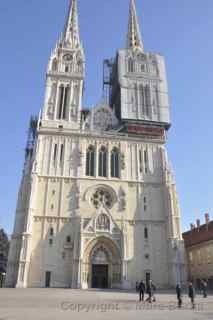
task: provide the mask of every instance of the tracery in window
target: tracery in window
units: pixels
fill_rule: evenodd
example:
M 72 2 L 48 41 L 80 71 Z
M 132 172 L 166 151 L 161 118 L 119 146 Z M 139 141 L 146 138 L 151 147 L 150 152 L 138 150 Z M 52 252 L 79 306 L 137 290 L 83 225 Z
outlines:
M 111 194 L 107 190 L 101 189 L 97 189 L 95 193 L 93 195 L 91 199 L 91 201 L 95 208 L 99 208 L 102 205 L 106 206 L 108 209 L 112 208 L 113 204 L 113 198 Z

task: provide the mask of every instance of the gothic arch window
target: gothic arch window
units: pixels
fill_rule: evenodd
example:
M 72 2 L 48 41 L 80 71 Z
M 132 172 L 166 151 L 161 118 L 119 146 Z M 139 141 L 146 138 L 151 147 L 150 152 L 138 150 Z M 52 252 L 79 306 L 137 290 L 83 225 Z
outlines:
M 59 98 L 58 115 L 58 119 L 61 120 L 65 120 L 67 119 L 68 103 L 69 96 L 70 92 L 70 90 L 69 86 L 67 86 L 61 85 L 59 88 Z
M 111 177 L 119 178 L 120 174 L 120 154 L 118 149 L 116 148 L 114 148 L 111 153 Z
M 71 236 L 67 236 L 66 238 L 66 242 L 69 243 L 71 243 Z
M 148 173 L 149 157 L 148 159 L 148 150 L 144 150 L 144 161 L 145 173 Z
M 132 58 L 129 58 L 128 63 L 128 71 L 132 73 L 134 72 L 134 62 Z
M 158 111 L 157 110 L 159 106 L 159 101 L 158 90 L 157 85 L 154 89 L 155 95 L 155 103 L 154 112 L 156 115 Z
M 52 63 L 52 71 L 57 71 L 58 66 L 57 59 L 54 59 Z
M 145 107 L 144 109 L 145 103 L 145 97 L 144 86 L 141 84 L 139 87 L 139 94 L 140 104 L 141 110 L 141 114 L 144 118 L 145 114 Z
M 89 146 L 88 150 L 87 148 L 86 161 L 86 176 L 95 176 L 95 148 L 93 146 Z
M 135 112 L 135 114 L 138 110 L 138 87 L 136 82 L 134 85 L 134 91 L 135 99 L 133 99 L 133 112 Z
M 54 236 L 54 228 L 52 226 L 49 231 L 50 236 Z
M 148 229 L 146 226 L 144 229 L 144 239 L 148 240 L 149 235 L 148 234 Z
M 100 178 L 101 177 L 107 177 L 107 149 L 103 146 L 102 146 L 99 152 L 99 170 L 98 170 Z
M 145 92 L 146 108 L 146 116 L 149 116 L 151 105 L 151 96 L 150 87 L 151 86 L 147 85 L 145 87 Z
M 140 173 L 144 172 L 143 171 L 143 152 L 140 148 L 139 153 L 139 159 L 140 169 Z
M 53 160 L 54 164 L 56 164 L 58 151 L 58 145 L 56 144 L 54 144 L 53 156 Z
M 145 66 L 143 63 L 141 66 L 141 71 L 144 72 L 146 71 Z
M 83 64 L 81 60 L 78 60 L 77 63 L 77 72 L 82 72 L 82 64 Z
M 64 144 L 61 144 L 60 155 L 60 165 L 62 165 L 64 157 Z
M 110 221 L 109 217 L 105 214 L 100 214 L 97 219 L 96 224 L 96 229 L 99 230 L 109 231 L 110 229 Z

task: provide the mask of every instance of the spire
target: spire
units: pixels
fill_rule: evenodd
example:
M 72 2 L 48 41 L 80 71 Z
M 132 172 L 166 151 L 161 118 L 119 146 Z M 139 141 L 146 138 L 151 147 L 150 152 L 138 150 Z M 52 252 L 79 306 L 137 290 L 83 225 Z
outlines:
M 130 3 L 129 22 L 128 27 L 127 44 L 127 48 L 131 48 L 140 47 L 143 51 L 143 44 L 140 31 L 137 15 L 135 3 L 135 0 L 129 0 L 131 1 Z
M 66 43 L 66 44 L 70 45 L 73 49 L 80 47 L 80 37 L 79 30 L 78 17 L 77 0 L 70 0 L 70 4 L 69 11 L 66 23 L 63 37 Z

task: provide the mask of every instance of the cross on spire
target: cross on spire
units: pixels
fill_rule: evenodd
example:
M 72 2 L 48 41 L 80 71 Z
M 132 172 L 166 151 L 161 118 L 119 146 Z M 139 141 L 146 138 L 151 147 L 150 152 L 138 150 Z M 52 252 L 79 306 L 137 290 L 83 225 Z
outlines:
M 130 0 L 129 22 L 128 27 L 127 44 L 127 48 L 134 48 L 138 47 L 142 49 L 143 51 L 143 44 L 141 36 L 140 29 L 138 21 L 137 13 L 136 11 L 135 0 Z

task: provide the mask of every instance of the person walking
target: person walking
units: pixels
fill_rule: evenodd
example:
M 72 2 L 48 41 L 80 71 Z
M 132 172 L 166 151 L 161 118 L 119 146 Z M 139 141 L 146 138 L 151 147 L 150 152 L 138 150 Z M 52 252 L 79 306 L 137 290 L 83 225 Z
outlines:
M 195 307 L 195 290 L 193 286 L 192 282 L 189 282 L 188 291 L 189 298 L 191 299 L 192 308 L 194 309 Z
M 149 280 L 147 285 L 147 289 L 146 291 L 148 295 L 148 298 L 145 300 L 148 301 L 149 303 L 156 302 L 155 294 L 156 288 L 157 287 L 153 284 L 152 280 Z
M 178 301 L 178 308 L 181 308 L 182 306 L 182 290 L 180 284 L 177 284 L 176 288 L 176 292 Z
M 207 283 L 204 279 L 202 282 L 202 287 L 203 297 L 206 298 L 207 298 Z
M 144 297 L 145 291 L 146 287 L 145 289 L 145 284 L 143 280 L 140 281 L 142 282 L 140 282 L 138 287 L 139 295 L 139 301 L 144 301 Z

